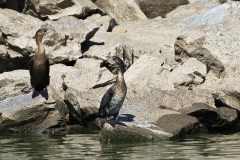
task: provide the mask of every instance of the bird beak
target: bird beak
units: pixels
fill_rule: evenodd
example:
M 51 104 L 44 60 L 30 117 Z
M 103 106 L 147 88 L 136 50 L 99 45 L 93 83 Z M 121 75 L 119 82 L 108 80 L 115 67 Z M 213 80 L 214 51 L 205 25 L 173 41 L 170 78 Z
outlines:
M 107 61 L 111 66 L 115 66 L 115 62 L 112 57 L 113 56 L 107 56 Z
M 48 28 L 46 33 L 45 31 L 45 34 L 43 35 L 45 35 L 51 32 L 55 32 L 55 29 L 53 28 Z

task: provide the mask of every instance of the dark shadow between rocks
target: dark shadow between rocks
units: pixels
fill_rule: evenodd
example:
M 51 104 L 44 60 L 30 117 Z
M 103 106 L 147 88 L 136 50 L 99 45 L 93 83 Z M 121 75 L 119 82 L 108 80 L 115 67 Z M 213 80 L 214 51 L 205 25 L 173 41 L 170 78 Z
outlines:
M 5 8 L 12 9 L 19 12 L 22 12 L 24 8 L 25 4 L 25 0 L 7 0 L 4 2 L 3 0 L 0 4 L 0 8 Z
M 102 45 L 106 44 L 103 42 L 99 42 L 89 41 L 85 41 L 81 43 L 81 47 L 82 53 L 83 53 L 89 50 L 89 48 L 95 45 Z
M 66 104 L 69 111 L 69 122 L 71 125 L 74 124 L 80 124 L 84 126 L 86 126 L 85 122 L 84 124 L 82 120 L 82 115 L 77 111 L 71 103 L 65 100 L 64 99 L 65 104 Z

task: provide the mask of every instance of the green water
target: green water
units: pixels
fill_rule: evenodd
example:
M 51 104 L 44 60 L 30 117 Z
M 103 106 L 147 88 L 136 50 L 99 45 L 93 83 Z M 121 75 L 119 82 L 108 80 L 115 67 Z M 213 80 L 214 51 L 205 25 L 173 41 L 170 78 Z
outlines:
M 18 159 L 29 160 L 52 159 L 50 160 L 71 159 L 82 159 L 86 160 L 103 159 L 142 159 L 146 160 L 159 159 L 194 159 L 198 160 L 209 159 L 231 159 L 229 160 L 240 159 L 240 133 L 227 135 L 213 134 L 202 134 L 196 135 L 179 140 L 158 142 L 139 143 L 131 144 L 101 144 L 98 139 L 98 134 L 82 134 L 70 133 L 65 135 L 26 135 L 28 134 L 21 135 L 17 134 L 7 135 L 0 135 L 0 160 L 13 160 Z

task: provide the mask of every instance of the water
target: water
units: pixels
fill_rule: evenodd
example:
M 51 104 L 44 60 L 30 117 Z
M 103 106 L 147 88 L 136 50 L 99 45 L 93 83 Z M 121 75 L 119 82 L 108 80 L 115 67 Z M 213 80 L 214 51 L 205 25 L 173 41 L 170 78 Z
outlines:
M 86 160 L 103 159 L 142 159 L 146 160 L 163 159 L 174 159 L 183 160 L 192 159 L 196 160 L 209 159 L 213 160 L 214 159 L 223 160 L 229 159 L 231 160 L 240 158 L 240 133 L 227 135 L 215 134 L 202 134 L 196 135 L 179 140 L 169 141 L 128 144 L 101 144 L 98 139 L 98 134 L 82 134 L 70 133 L 66 135 L 26 135 L 28 134 L 21 135 L 17 134 L 9 135 L 0 135 L 0 160 L 13 160 L 18 159 L 29 160 L 52 159 L 50 160 L 71 159 L 82 159 Z

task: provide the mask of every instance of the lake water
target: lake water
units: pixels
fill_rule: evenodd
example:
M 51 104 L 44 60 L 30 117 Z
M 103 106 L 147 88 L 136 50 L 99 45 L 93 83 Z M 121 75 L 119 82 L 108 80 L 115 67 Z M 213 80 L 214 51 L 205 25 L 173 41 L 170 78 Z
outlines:
M 215 134 L 198 134 L 190 136 L 180 140 L 155 142 L 122 144 L 101 144 L 98 139 L 98 134 L 94 133 L 88 134 L 80 133 L 82 134 L 71 133 L 64 135 L 34 135 L 24 134 L 0 135 L 0 160 L 14 160 L 16 159 L 31 160 L 52 159 L 50 160 L 71 159 L 82 159 L 86 160 L 103 159 L 142 159 L 146 160 L 163 159 L 179 159 L 183 160 L 192 159 L 200 160 L 207 159 L 211 160 L 216 159 L 220 160 L 222 159 L 227 160 L 240 159 L 240 133 L 227 135 Z

